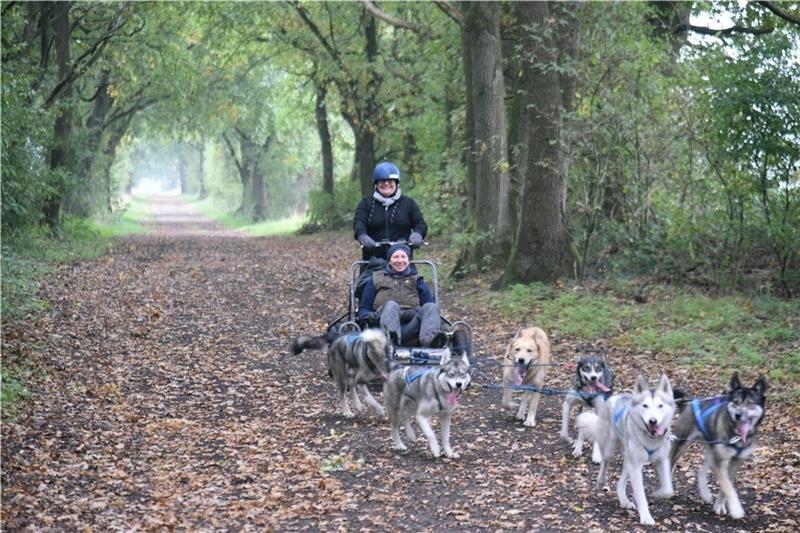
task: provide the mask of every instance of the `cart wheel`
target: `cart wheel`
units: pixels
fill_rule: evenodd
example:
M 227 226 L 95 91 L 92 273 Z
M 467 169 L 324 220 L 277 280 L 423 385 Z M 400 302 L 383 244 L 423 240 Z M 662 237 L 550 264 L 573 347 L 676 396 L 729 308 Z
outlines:
M 360 333 L 361 329 L 357 323 L 350 321 L 348 321 L 339 326 L 339 333 L 345 334 Z

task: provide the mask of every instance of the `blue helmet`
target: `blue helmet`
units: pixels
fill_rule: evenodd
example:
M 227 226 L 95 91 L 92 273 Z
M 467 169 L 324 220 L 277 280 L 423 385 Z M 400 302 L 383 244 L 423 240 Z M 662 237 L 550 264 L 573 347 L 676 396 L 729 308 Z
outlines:
M 374 183 L 378 181 L 389 180 L 396 180 L 399 184 L 400 178 L 400 172 L 397 166 L 390 162 L 381 162 L 376 165 L 372 175 Z

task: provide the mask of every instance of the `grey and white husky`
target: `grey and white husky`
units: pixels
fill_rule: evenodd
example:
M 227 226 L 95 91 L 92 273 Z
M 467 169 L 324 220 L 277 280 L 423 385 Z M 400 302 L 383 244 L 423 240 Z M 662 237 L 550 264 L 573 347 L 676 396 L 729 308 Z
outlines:
M 697 474 L 698 489 L 701 497 L 706 503 L 712 504 L 712 496 L 708 484 L 708 471 L 713 470 L 721 491 L 712 505 L 717 514 L 727 513 L 734 519 L 742 518 L 745 514 L 735 486 L 735 474 L 742 461 L 751 455 L 758 428 L 765 413 L 767 383 L 765 377 L 759 377 L 752 387 L 743 387 L 737 372 L 732 377 L 726 394 L 710 398 L 692 400 L 688 406 L 682 404 L 681 412 L 674 426 L 675 442 L 669 456 L 673 466 L 693 442 L 702 442 L 705 447 L 705 459 Z
M 594 399 L 600 394 L 609 395 L 613 387 L 614 376 L 605 359 L 602 355 L 584 355 L 579 360 L 572 381 L 572 390 L 567 394 L 563 403 L 562 414 L 562 420 L 560 436 L 565 442 L 570 442 L 569 427 L 570 412 L 576 404 L 581 404 L 581 413 L 591 407 Z M 579 431 L 573 446 L 573 456 L 578 457 L 582 454 L 583 440 L 583 434 Z M 596 464 L 601 461 L 599 444 L 594 443 L 593 448 L 592 459 Z
M 452 415 L 458 405 L 460 394 L 470 385 L 469 362 L 466 349 L 455 356 L 451 356 L 449 351 L 445 352 L 438 367 L 428 368 L 401 367 L 393 370 L 384 386 L 384 400 L 391 428 L 391 434 L 395 448 L 401 450 L 407 449 L 400 437 L 400 425 L 404 424 L 407 437 L 412 441 L 416 440 L 416 435 L 411 425 L 411 418 L 414 417 L 419 427 L 428 440 L 431 453 L 435 457 L 439 457 L 443 451 L 448 458 L 457 458 L 458 454 L 453 451 L 450 445 L 450 432 Z M 430 418 L 435 415 L 439 416 L 442 442 L 441 449 L 430 423 Z
M 643 466 L 650 463 L 655 464 L 660 483 L 659 489 L 653 494 L 658 498 L 670 498 L 673 494 L 673 488 L 669 458 L 670 442 L 668 437 L 675 409 L 672 386 L 666 375 L 662 375 L 656 389 L 651 389 L 646 379 L 639 375 L 632 393 L 617 394 L 608 398 L 598 397 L 594 402 L 595 412 L 584 412 L 578 415 L 577 424 L 580 431 L 600 446 L 601 460 L 596 487 L 600 489 L 606 485 L 607 466 L 621 444 L 623 455 L 623 470 L 616 488 L 621 508 L 638 509 L 641 525 L 655 525 L 650 513 L 643 485 Z M 635 505 L 627 498 L 627 484 L 630 479 Z
M 301 336 L 296 338 L 292 345 L 292 352 L 296 355 L 307 349 L 327 349 L 328 371 L 336 386 L 339 394 L 342 415 L 346 417 L 355 416 L 348 404 L 348 394 L 356 411 L 360 411 L 363 407 L 358 395 L 359 390 L 365 399 L 380 417 L 384 416 L 384 409 L 369 391 L 367 384 L 378 379 L 388 380 L 388 366 L 393 348 L 384 332 L 378 329 L 369 329 L 357 334 L 338 336 L 330 333 L 319 337 Z

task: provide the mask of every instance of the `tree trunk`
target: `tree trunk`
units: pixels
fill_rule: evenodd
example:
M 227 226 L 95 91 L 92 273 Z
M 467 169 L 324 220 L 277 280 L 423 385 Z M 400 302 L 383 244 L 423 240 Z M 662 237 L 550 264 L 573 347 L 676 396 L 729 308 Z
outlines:
M 562 110 L 565 103 L 571 104 L 573 95 L 564 92 L 573 90 L 566 69 L 550 68 L 558 63 L 560 49 L 574 50 L 577 43 L 577 30 L 578 20 L 571 11 L 575 7 L 549 2 L 528 2 L 515 5 L 520 26 L 534 29 L 520 41 L 529 60 L 522 74 L 528 87 L 526 108 L 528 112 L 527 167 L 520 193 L 521 202 L 514 247 L 503 278 L 503 285 L 513 281 L 526 283 L 534 281 L 551 282 L 570 271 L 570 240 L 566 223 L 567 159 L 562 128 Z M 563 25 L 554 28 L 554 21 L 561 21 Z
M 332 144 L 327 115 L 326 101 L 327 89 L 321 85 L 317 85 L 315 114 L 322 155 L 322 189 L 324 193 L 332 197 L 334 193 L 333 168 L 333 159 Z
M 208 194 L 205 178 L 204 167 L 205 139 L 201 138 L 200 142 L 196 143 L 194 147 L 198 155 L 198 198 L 203 199 L 207 198 Z
M 103 158 L 104 166 L 102 175 L 106 186 L 105 196 L 106 204 L 109 213 L 114 211 L 114 201 L 116 196 L 111 171 L 115 158 L 116 151 L 124 136 L 132 120 L 133 113 L 124 120 L 118 123 L 109 136 L 107 143 L 103 151 Z M 126 186 L 126 190 L 129 192 L 130 188 Z
M 68 2 L 59 2 L 54 5 L 53 35 L 58 67 L 58 74 L 60 79 L 66 78 L 69 73 L 70 53 L 70 32 L 69 11 L 72 5 Z M 72 127 L 72 113 L 67 103 L 59 112 L 55 120 L 53 131 L 54 135 L 49 164 L 51 171 L 67 171 L 69 167 L 69 139 Z M 52 230 L 56 230 L 60 223 L 62 201 L 66 190 L 65 175 L 56 175 L 58 182 L 44 206 L 45 221 Z M 72 86 L 70 82 L 62 92 L 60 99 L 68 101 L 72 95 Z M 43 54 L 46 48 L 43 42 Z M 47 63 L 45 58 L 42 63 Z
M 182 144 L 178 148 L 178 170 L 179 180 L 180 194 L 188 194 L 189 190 L 188 184 L 187 165 L 188 165 L 185 152 L 186 146 Z
M 504 103 L 505 91 L 500 34 L 501 9 L 499 4 L 492 2 L 464 2 L 463 6 L 464 22 L 462 39 L 468 119 L 467 156 L 468 183 L 473 190 L 475 230 L 481 235 L 489 237 L 481 240 L 472 251 L 472 261 L 481 260 L 486 253 L 497 255 L 509 244 L 511 237 L 510 213 L 508 200 L 510 192 L 507 155 L 507 128 Z
M 241 158 L 237 155 L 234 145 L 227 134 L 223 133 L 222 136 L 228 149 L 229 153 L 237 168 L 242 186 L 241 204 L 235 212 L 241 215 L 245 215 L 248 210 L 248 202 L 250 178 L 250 170 L 247 166 L 245 155 L 244 137 L 239 133 L 240 140 Z

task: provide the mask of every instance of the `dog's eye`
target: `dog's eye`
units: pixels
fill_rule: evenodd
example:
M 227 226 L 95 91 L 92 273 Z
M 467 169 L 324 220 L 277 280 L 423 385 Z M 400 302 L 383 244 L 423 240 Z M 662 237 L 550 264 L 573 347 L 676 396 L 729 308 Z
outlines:
M 519 352 L 520 350 L 520 348 L 518 347 L 514 349 L 516 350 L 514 351 Z
M 647 403 L 644 403 L 643 406 L 643 408 L 648 409 L 646 408 L 650 408 L 649 407 Z

